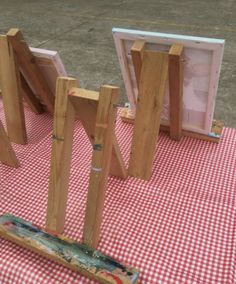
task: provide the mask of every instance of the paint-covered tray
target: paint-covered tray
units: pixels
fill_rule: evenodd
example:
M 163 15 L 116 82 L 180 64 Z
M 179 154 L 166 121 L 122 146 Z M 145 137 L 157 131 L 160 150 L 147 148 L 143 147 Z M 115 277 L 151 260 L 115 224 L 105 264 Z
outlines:
M 0 217 L 0 236 L 17 244 L 33 251 L 39 254 L 66 266 L 67 267 L 101 283 L 122 284 L 131 284 L 137 282 L 139 274 L 136 269 L 127 267 L 119 263 L 114 259 L 95 250 L 82 243 L 78 243 L 61 236 L 57 236 L 49 234 L 38 227 L 29 222 L 27 222 L 10 214 L 6 214 L 1 216 Z

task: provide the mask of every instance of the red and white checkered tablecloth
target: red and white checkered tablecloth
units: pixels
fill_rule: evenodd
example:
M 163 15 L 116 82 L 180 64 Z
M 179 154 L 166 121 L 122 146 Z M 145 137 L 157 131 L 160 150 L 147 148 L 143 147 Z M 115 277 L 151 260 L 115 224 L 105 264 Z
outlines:
M 158 142 L 152 177 L 149 182 L 130 177 L 126 180 L 110 177 L 107 190 L 104 215 L 101 234 L 101 239 L 98 249 L 122 262 L 127 263 L 138 268 L 141 272 L 140 283 L 184 283 L 195 284 L 220 283 L 231 284 L 236 283 L 236 275 L 235 271 L 236 255 L 236 129 L 225 128 L 220 143 L 216 144 L 184 137 L 180 142 L 171 141 L 166 133 L 160 133 Z M 13 145 L 21 164 L 19 170 L 0 165 L 0 214 L 9 212 L 41 226 L 45 225 L 51 142 L 52 119 L 48 114 L 36 115 L 26 109 L 27 130 L 29 143 L 25 146 Z M 0 283 L 41 283 L 66 283 L 95 283 L 66 268 L 0 238 Z M 91 146 L 80 123 L 76 121 L 75 126 L 73 153 L 65 234 L 79 241 L 82 233 L 91 156 Z M 118 117 L 117 126 L 117 135 L 126 163 L 128 162 L 132 131 L 132 126 L 121 122 Z M 0 119 L 4 119 L 2 105 L 0 101 Z

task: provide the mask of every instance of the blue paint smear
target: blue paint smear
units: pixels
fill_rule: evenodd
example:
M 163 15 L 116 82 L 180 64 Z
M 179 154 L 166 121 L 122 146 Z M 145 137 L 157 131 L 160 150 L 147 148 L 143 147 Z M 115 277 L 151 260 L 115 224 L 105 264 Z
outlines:
M 105 271 L 111 273 L 115 272 L 114 275 L 117 276 L 117 271 L 121 272 L 123 276 L 126 276 L 130 283 L 134 283 L 137 281 L 139 274 L 135 269 L 128 268 L 118 262 L 112 258 L 97 251 L 82 243 L 73 242 L 69 242 L 56 236 L 51 235 L 45 232 L 31 223 L 24 220 L 16 217 L 10 214 L 6 214 L 1 216 L 0 217 L 0 225 L 8 232 L 12 235 L 17 236 L 29 242 L 33 243 L 47 253 L 57 255 L 68 263 L 70 263 L 79 268 L 83 268 L 89 271 L 90 270 L 95 268 L 96 272 L 101 271 Z

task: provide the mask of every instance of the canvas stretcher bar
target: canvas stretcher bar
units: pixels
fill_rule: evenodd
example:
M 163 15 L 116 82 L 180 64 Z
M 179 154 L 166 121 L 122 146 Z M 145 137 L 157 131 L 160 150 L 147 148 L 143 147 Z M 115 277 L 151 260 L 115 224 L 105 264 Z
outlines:
M 183 49 L 184 51 L 183 45 L 177 44 L 179 45 L 175 44 L 170 47 L 169 53 L 169 62 L 168 66 L 169 76 L 169 93 L 170 99 L 169 97 L 170 102 L 169 106 L 170 110 L 170 138 L 176 140 L 180 140 L 182 135 L 182 123 L 183 101 L 183 59 Z

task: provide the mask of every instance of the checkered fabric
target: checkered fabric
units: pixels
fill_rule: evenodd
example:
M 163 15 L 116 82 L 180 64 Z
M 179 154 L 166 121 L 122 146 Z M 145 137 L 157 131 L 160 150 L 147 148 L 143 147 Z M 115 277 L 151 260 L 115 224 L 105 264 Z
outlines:
M 216 144 L 185 137 L 179 142 L 171 141 L 166 133 L 161 133 L 158 140 L 152 176 L 149 182 L 130 177 L 125 180 L 114 177 L 109 177 L 100 241 L 98 249 L 122 262 L 138 268 L 141 273 L 140 283 L 198 283 L 202 284 L 213 283 L 236 283 L 235 267 L 236 259 L 235 243 L 236 225 L 236 129 L 225 128 L 220 143 Z M 52 127 L 52 119 L 48 114 L 36 115 L 26 109 L 26 118 L 28 138 L 28 145 L 13 145 L 21 164 L 21 168 L 15 169 L 0 164 L 0 214 L 8 212 L 44 227 L 45 223 L 50 158 Z M 0 283 L 48 283 L 63 283 L 67 284 L 78 283 L 95 283 L 66 268 L 0 238 Z M 81 241 L 92 148 L 80 123 L 75 122 L 73 154 L 65 232 L 68 237 Z M 133 125 L 123 124 L 118 117 L 116 131 L 124 159 L 128 163 Z M 4 121 L 2 105 L 0 103 L 0 118 Z

